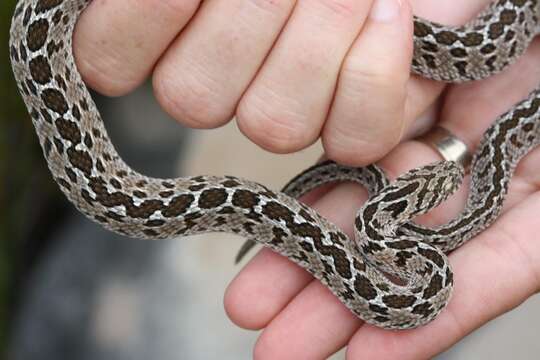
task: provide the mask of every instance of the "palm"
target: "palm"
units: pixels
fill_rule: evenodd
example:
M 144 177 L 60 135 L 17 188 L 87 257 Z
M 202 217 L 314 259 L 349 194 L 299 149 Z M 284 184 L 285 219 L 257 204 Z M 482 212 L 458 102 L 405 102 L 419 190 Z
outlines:
M 249 328 L 265 328 L 256 347 L 256 353 L 271 358 L 324 358 L 347 344 L 349 358 L 426 358 L 441 352 L 484 323 L 518 305 L 540 289 L 540 242 L 536 241 L 540 236 L 536 230 L 536 214 L 540 213 L 540 176 L 536 170 L 540 161 L 540 150 L 536 150 L 522 160 L 512 180 L 503 213 L 494 225 L 453 253 L 450 258 L 455 274 L 455 288 L 453 297 L 447 309 L 432 323 L 424 327 L 407 331 L 391 332 L 364 325 L 356 318 L 324 287 L 295 265 L 267 250 L 263 250 L 251 261 L 230 286 L 226 296 L 226 307 L 231 318 L 241 326 Z M 540 55 L 540 41 L 536 41 L 523 59 L 505 73 L 483 82 L 452 87 L 447 94 L 441 113 L 441 123 L 473 148 L 480 139 L 484 130 L 494 118 L 525 97 L 537 85 L 540 78 L 540 69 L 535 65 Z M 326 192 L 319 192 L 308 197 L 307 202 L 351 235 L 354 213 L 366 196 L 356 185 L 342 184 Z M 393 177 L 415 166 L 436 160 L 436 154 L 422 143 L 411 141 L 401 144 L 380 163 Z M 463 206 L 468 187 L 462 186 L 457 195 L 418 221 L 430 225 L 447 221 L 457 214 Z

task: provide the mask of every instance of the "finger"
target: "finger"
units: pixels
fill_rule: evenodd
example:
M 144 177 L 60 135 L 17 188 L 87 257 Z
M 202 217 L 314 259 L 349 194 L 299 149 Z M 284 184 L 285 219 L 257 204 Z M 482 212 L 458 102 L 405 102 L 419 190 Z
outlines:
M 341 326 L 343 320 L 338 309 L 344 306 L 337 301 L 327 301 L 316 310 L 305 311 L 304 306 L 310 302 L 311 294 L 304 292 L 312 287 L 324 287 L 318 281 L 314 281 L 287 304 L 280 314 L 275 315 L 261 336 L 258 343 L 263 349 L 271 354 L 280 354 L 281 349 L 293 349 L 311 339 L 319 339 L 328 334 L 336 334 L 334 338 L 327 340 L 327 348 L 322 341 L 315 346 L 321 356 L 330 352 L 338 350 L 344 339 L 353 335 L 342 330 Z M 449 108 L 467 107 L 468 111 L 468 122 L 475 121 L 475 128 L 485 128 L 493 121 L 494 117 L 506 111 L 513 103 L 513 98 L 524 98 L 540 78 L 540 71 L 536 70 L 538 79 L 521 83 L 505 93 L 508 98 L 500 98 L 496 104 L 492 104 L 489 112 L 484 112 L 482 101 L 470 102 L 470 96 L 475 95 L 480 99 L 500 96 L 497 84 L 503 83 L 508 79 L 515 79 L 516 72 L 521 72 L 524 67 L 524 63 L 538 55 L 530 52 L 507 72 L 483 82 L 485 86 L 473 85 L 464 85 L 461 91 L 469 91 L 469 99 L 462 103 L 449 104 Z M 380 163 L 393 177 L 411 168 L 438 160 L 438 155 L 429 147 L 421 142 L 411 141 L 401 145 Z M 433 225 L 440 224 L 451 219 L 461 211 L 467 195 L 467 186 L 461 186 L 459 194 L 422 218 L 417 219 L 419 223 Z M 469 144 L 477 144 L 483 132 L 460 129 L 457 125 L 465 119 L 449 116 L 443 123 L 447 128 L 454 128 L 459 137 Z M 340 206 L 349 206 L 348 193 L 339 193 L 339 185 L 329 201 Z M 362 349 L 373 345 L 366 341 L 356 346 L 358 358 Z M 349 227 L 352 223 L 352 214 L 348 214 L 348 219 L 341 218 Z M 304 328 L 303 324 L 316 324 L 325 323 L 325 328 L 310 326 Z M 419 358 L 423 358 L 425 354 L 420 351 L 414 353 Z M 282 316 L 291 319 L 296 319 L 295 322 L 282 320 Z M 266 270 L 272 272 L 272 264 L 268 264 Z M 473 256 L 476 262 L 482 256 L 478 255 Z M 399 358 L 398 353 L 393 353 L 394 358 Z M 295 331 L 302 326 L 303 332 Z M 259 280 L 264 283 L 266 278 Z M 358 332 L 364 332 L 362 327 Z M 349 326 L 349 330 L 355 327 Z
M 298 293 L 311 279 L 311 275 L 300 267 L 296 266 L 284 257 L 280 256 L 268 249 L 263 248 L 257 254 L 230 283 L 224 295 L 224 306 L 228 316 L 236 325 L 246 329 L 257 330 L 266 326 L 271 319 L 285 307 L 286 303 Z M 271 274 L 266 274 L 270 265 L 275 271 Z M 253 302 L 253 293 L 257 296 L 258 300 Z M 268 281 L 272 281 L 273 286 L 268 286 Z M 264 278 L 264 282 L 260 282 Z
M 191 23 L 181 35 L 172 45 L 155 69 L 153 81 L 156 97 L 164 109 L 176 119 L 191 127 L 202 128 L 210 128 L 222 125 L 231 119 L 239 100 L 264 60 L 292 10 L 295 0 L 278 1 L 258 0 L 252 1 L 234 0 L 205 1 Z
M 340 66 L 346 54 L 362 26 L 372 1 L 339 0 L 299 0 L 289 20 L 268 59 L 240 102 L 237 112 L 238 125 L 242 132 L 261 147 L 274 152 L 289 152 L 298 150 L 310 144 L 318 138 L 332 99 Z
M 193 15 L 196 10 L 200 0 L 156 0 L 134 1 L 125 0 L 109 1 L 100 0 L 91 2 L 78 21 L 74 34 L 74 54 L 78 68 L 83 78 L 88 85 L 102 94 L 113 96 L 122 95 L 132 90 L 145 80 L 159 57 Z
M 351 335 L 362 325 L 362 321 L 350 313 L 329 290 L 316 281 L 312 281 L 302 291 L 279 315 L 263 332 L 256 343 L 254 351 L 254 359 L 325 359 L 346 345 Z M 289 333 L 284 333 L 282 329 L 289 329 Z M 329 326 L 329 324 L 339 324 L 339 326 Z
M 373 5 L 369 17 L 343 63 L 335 96 L 329 116 L 324 126 L 322 137 L 324 148 L 328 157 L 340 163 L 351 165 L 365 165 L 379 159 L 393 148 L 400 141 L 404 128 L 404 119 L 412 55 L 412 34 L 413 30 L 411 9 L 407 1 L 397 0 L 376 0 Z
M 287 304 L 297 294 L 313 279 L 307 272 L 283 257 L 265 248 L 254 257 L 229 285 L 225 294 L 224 302 L 227 313 L 233 322 L 239 326 L 250 329 L 259 329 L 266 326 Z M 314 203 L 313 207 L 320 213 L 334 223 L 350 230 L 354 214 L 365 197 L 365 191 L 359 186 L 352 184 L 345 184 L 330 190 Z M 336 197 L 340 198 L 345 197 L 349 200 L 345 206 L 333 201 Z

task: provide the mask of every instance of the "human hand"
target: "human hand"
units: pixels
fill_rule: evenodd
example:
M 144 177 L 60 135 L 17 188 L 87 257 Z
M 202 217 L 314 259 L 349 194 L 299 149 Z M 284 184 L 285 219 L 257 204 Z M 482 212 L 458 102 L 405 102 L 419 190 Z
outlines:
M 429 358 L 443 351 L 483 324 L 515 307 L 540 290 L 540 255 L 539 236 L 535 230 L 536 216 L 540 210 L 538 194 L 540 179 L 536 170 L 540 159 L 540 150 L 535 150 L 521 161 L 512 180 L 502 215 L 490 228 L 456 251 L 449 257 L 455 273 L 455 285 L 454 294 L 449 305 L 434 322 L 418 329 L 403 331 L 386 331 L 364 324 L 347 310 L 327 289 L 294 264 L 268 250 L 262 250 L 232 282 L 225 296 L 225 305 L 230 318 L 240 326 L 252 329 L 263 329 L 255 348 L 255 358 L 305 358 L 314 359 L 325 358 L 344 346 L 348 346 L 347 357 L 351 359 L 418 359 Z M 540 54 L 540 40 L 536 40 L 522 59 L 502 74 L 484 81 L 450 87 L 441 108 L 440 123 L 466 142 L 474 150 L 484 131 L 496 117 L 527 96 L 540 83 L 540 70 L 537 65 Z M 356 185 L 344 184 L 308 196 L 304 200 L 352 236 L 353 216 L 365 197 Z M 401 144 L 379 163 L 393 177 L 413 167 L 440 159 L 436 153 L 421 142 L 409 141 Z M 463 208 L 468 186 L 463 186 L 455 197 L 418 221 L 432 226 L 450 220 Z
M 245 135 L 264 148 L 276 152 L 291 152 L 306 147 L 320 136 L 329 157 L 339 162 L 354 165 L 367 164 L 382 157 L 409 132 L 413 122 L 439 95 L 445 85 L 410 76 L 412 23 L 410 7 L 406 1 L 400 6 L 398 0 L 381 0 L 371 7 L 374 1 L 340 0 L 216 0 L 212 1 L 188 0 L 120 0 L 112 1 L 94 0 L 80 18 L 74 36 L 74 52 L 80 72 L 88 85 L 106 95 L 122 95 L 132 90 L 151 75 L 156 97 L 166 111 L 185 125 L 198 128 L 211 128 L 224 124 L 236 115 L 238 126 Z

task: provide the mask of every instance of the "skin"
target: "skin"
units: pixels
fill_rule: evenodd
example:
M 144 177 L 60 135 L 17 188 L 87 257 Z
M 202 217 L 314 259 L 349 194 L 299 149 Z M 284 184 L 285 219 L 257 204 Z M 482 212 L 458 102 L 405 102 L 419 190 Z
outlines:
M 540 176 L 537 170 L 540 154 L 538 148 L 522 160 L 513 178 L 502 215 L 490 228 L 451 254 L 450 258 L 455 274 L 455 288 L 451 302 L 436 320 L 422 328 L 398 332 L 386 331 L 364 324 L 347 310 L 327 289 L 303 270 L 282 257 L 264 248 L 252 259 L 230 284 L 225 296 L 225 308 L 235 324 L 248 329 L 263 329 L 254 350 L 255 359 L 323 359 L 347 345 L 347 359 L 428 359 L 442 352 L 485 323 L 517 306 L 540 290 L 540 236 L 536 230 L 536 215 L 540 209 Z M 536 41 L 525 57 L 505 73 L 480 83 L 450 88 L 441 112 L 441 123 L 470 145 L 475 146 L 492 119 L 526 96 L 540 82 L 540 71 L 537 67 L 537 60 L 540 55 L 540 41 Z M 352 236 L 353 216 L 366 197 L 362 189 L 352 184 L 343 184 L 324 192 L 310 195 L 305 201 Z M 416 166 L 438 160 L 438 155 L 425 144 L 415 141 L 405 141 L 379 162 L 392 177 Z M 447 222 L 460 211 L 464 205 L 467 189 L 464 185 L 453 198 L 417 221 L 424 224 L 433 225 Z M 488 100 L 498 96 L 498 100 Z M 471 103 L 471 98 L 479 100 Z
M 540 81 L 537 60 L 540 56 L 540 40 L 535 41 L 526 55 L 506 72 L 484 81 L 451 87 L 409 75 L 411 51 L 411 13 L 447 24 L 461 24 L 478 12 L 490 0 L 424 0 L 402 1 L 394 10 L 382 15 L 373 11 L 372 1 L 342 0 L 214 0 L 201 3 L 197 0 L 94 0 L 79 21 L 75 34 L 74 51 L 84 80 L 97 91 L 112 96 L 127 94 L 151 75 L 157 100 L 171 116 L 190 127 L 211 128 L 224 124 L 235 115 L 238 126 L 247 137 L 265 149 L 275 152 L 298 151 L 321 137 L 328 157 L 346 164 L 363 165 L 383 158 L 379 163 L 393 177 L 413 167 L 440 159 L 435 152 L 422 143 L 408 139 L 432 124 L 426 113 L 438 114 L 438 121 L 473 148 L 491 121 L 529 93 Z M 455 291 L 450 305 L 432 324 L 411 331 L 388 332 L 361 323 L 329 291 L 293 263 L 267 250 L 261 250 L 232 281 L 225 295 L 225 308 L 232 321 L 247 329 L 264 329 L 254 349 L 255 359 L 323 359 L 346 345 L 349 359 L 424 359 L 440 353 L 484 323 L 512 309 L 540 290 L 540 237 L 535 230 L 535 215 L 540 211 L 540 177 L 534 166 L 540 162 L 540 151 L 534 151 L 521 162 L 513 178 L 503 214 L 493 226 L 449 256 L 455 272 Z M 303 200 L 352 236 L 353 215 L 365 199 L 364 190 L 354 184 L 344 184 L 318 189 Z M 466 192 L 465 185 L 456 196 L 417 221 L 433 225 L 449 220 L 462 209 Z
M 94 0 L 77 24 L 74 40 L 76 61 L 86 83 L 102 94 L 116 96 L 129 93 L 151 75 L 156 98 L 166 112 L 185 125 L 197 128 L 212 128 L 225 124 L 234 116 L 241 131 L 254 142 L 267 150 L 280 153 L 296 151 L 308 146 L 320 137 L 329 157 L 344 163 L 360 165 L 379 159 L 398 143 L 416 118 L 436 99 L 444 86 L 415 77 L 410 78 L 411 39 L 410 4 L 396 0 L 386 0 L 394 9 L 388 10 L 390 15 L 370 16 L 373 0 L 218 0 L 201 2 L 197 0 L 120 0 L 116 1 Z M 370 101 L 357 101 L 367 97 Z M 360 120 L 356 114 L 364 114 Z M 382 41 L 387 47 L 379 46 Z

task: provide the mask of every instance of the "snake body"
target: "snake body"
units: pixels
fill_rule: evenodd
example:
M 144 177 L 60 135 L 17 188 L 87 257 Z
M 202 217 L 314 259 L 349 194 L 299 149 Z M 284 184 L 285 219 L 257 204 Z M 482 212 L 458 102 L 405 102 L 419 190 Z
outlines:
M 171 179 L 150 178 L 136 172 L 123 162 L 110 141 L 99 113 L 77 70 L 72 53 L 72 32 L 77 19 L 91 0 L 20 0 L 15 10 L 11 27 L 10 56 L 17 84 L 27 106 L 53 177 L 65 194 L 82 213 L 109 229 L 132 237 L 158 239 L 211 232 L 231 232 L 261 243 L 297 263 L 326 285 L 353 313 L 371 324 L 390 329 L 412 328 L 429 322 L 444 308 L 450 297 L 453 281 L 446 254 L 491 224 L 500 212 L 515 166 L 522 157 L 540 142 L 540 87 L 494 122 L 486 132 L 475 154 L 472 166 L 472 182 L 465 209 L 455 220 L 436 228 L 425 228 L 410 222 L 414 217 L 431 209 L 447 198 L 458 187 L 464 171 L 454 162 L 442 162 L 414 169 L 390 183 L 382 170 L 374 165 L 354 169 L 327 161 L 309 169 L 292 180 L 282 192 L 274 192 L 257 183 L 234 177 L 199 176 Z M 447 27 L 415 17 L 415 48 L 413 71 L 432 79 L 455 82 L 481 79 L 503 70 L 523 53 L 534 36 L 540 32 L 540 2 L 536 0 L 498 0 L 473 21 L 463 27 Z M 355 223 L 356 239 L 350 239 L 334 225 L 294 198 L 328 181 L 356 181 L 367 187 L 371 197 L 359 211 Z

